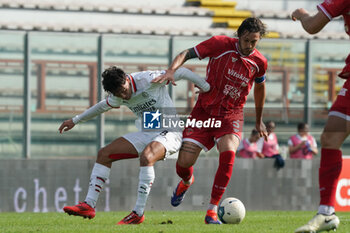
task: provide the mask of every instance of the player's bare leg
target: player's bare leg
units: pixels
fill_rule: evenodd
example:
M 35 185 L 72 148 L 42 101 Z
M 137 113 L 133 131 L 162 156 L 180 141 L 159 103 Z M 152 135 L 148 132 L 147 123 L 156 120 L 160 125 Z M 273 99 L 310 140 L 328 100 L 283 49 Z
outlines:
M 208 206 L 207 212 L 205 218 L 205 223 L 208 224 L 221 224 L 221 223 L 217 216 L 218 205 L 227 186 L 231 177 L 235 156 L 235 151 L 236 151 L 240 141 L 237 135 L 231 134 L 227 134 L 218 139 L 218 149 L 220 154 L 219 157 L 219 164 L 213 184 L 211 195 L 210 203 Z
M 316 215 L 305 225 L 299 228 L 295 231 L 296 233 L 307 232 L 317 232 L 333 230 L 337 229 L 340 222 L 339 219 L 334 212 L 335 193 L 338 180 L 342 165 L 342 154 L 339 149 L 345 139 L 349 136 L 350 130 L 350 122 L 340 117 L 334 116 L 329 116 L 325 127 L 321 137 L 321 143 L 322 147 L 321 154 L 321 161 L 319 173 L 320 193 L 320 204 L 317 215 Z
M 181 204 L 188 189 L 193 183 L 194 181 L 193 171 L 193 167 L 192 167 L 195 163 L 200 153 L 201 148 L 192 142 L 184 141 L 180 150 L 178 159 L 176 165 L 176 169 L 177 173 L 182 179 L 178 184 L 172 195 L 171 200 L 171 205 L 175 207 Z
M 166 150 L 160 142 L 154 141 L 148 145 L 140 155 L 140 168 L 139 177 L 138 194 L 136 204 L 132 212 L 127 216 L 117 223 L 118 225 L 131 224 L 139 224 L 143 222 L 145 218 L 144 215 L 144 211 L 149 194 L 153 183 L 155 178 L 154 165 L 158 160 L 164 159 Z
M 137 151 L 130 142 L 123 138 L 118 138 L 103 148 L 99 150 L 96 162 L 91 173 L 91 174 L 88 192 L 84 202 L 79 203 L 78 205 L 72 206 L 67 206 L 63 208 L 64 212 L 68 213 L 70 215 L 80 216 L 86 218 L 92 219 L 95 215 L 95 207 L 100 194 L 107 179 L 109 178 L 110 170 L 113 161 L 121 159 L 135 158 L 138 157 Z

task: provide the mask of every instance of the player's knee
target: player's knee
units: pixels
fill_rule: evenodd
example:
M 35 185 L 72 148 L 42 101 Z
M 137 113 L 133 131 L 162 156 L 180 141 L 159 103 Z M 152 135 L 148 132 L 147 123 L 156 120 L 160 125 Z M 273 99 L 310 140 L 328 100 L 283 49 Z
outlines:
M 109 153 L 107 152 L 105 148 L 101 148 L 98 152 L 97 159 L 96 161 L 102 164 L 109 163 L 110 161 L 109 157 Z
M 191 160 L 185 157 L 179 157 L 177 161 L 178 165 L 184 168 L 188 168 L 194 165 L 194 161 Z
M 140 166 L 151 166 L 155 163 L 153 154 L 151 153 L 141 153 L 140 158 Z

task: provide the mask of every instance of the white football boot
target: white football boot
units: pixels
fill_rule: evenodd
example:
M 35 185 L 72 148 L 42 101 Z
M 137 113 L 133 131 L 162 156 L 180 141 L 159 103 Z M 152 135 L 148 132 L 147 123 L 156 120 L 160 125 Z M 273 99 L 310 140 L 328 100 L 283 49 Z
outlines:
M 307 224 L 295 230 L 295 233 L 317 233 L 319 232 L 332 230 L 336 231 L 340 222 L 339 218 L 334 214 L 330 215 L 316 214 Z

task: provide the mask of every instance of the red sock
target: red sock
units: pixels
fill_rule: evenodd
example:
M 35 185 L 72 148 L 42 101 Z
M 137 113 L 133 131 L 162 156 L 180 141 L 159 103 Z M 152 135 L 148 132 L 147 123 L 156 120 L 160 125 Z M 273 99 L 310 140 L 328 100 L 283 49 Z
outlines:
M 181 167 L 177 162 L 176 164 L 176 171 L 179 177 L 181 177 L 185 182 L 190 180 L 191 176 L 192 178 L 193 170 L 193 166 L 192 166 L 188 168 Z
M 339 177 L 342 167 L 342 152 L 337 149 L 331 149 L 321 148 L 321 159 L 319 171 L 319 176 L 320 198 L 320 205 L 334 206 L 335 202 L 335 195 Z
M 220 152 L 219 162 L 219 166 L 217 170 L 212 189 L 210 204 L 217 205 L 218 205 L 227 186 L 231 177 L 232 173 L 235 156 L 235 152 L 233 151 L 226 151 L 221 153 Z

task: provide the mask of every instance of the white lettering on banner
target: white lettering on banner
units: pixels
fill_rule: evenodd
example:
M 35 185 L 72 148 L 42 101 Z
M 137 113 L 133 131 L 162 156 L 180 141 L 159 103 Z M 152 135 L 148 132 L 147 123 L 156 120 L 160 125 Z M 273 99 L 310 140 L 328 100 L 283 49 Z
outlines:
M 21 213 L 21 212 L 25 212 L 26 208 L 26 202 L 27 194 L 26 190 L 22 187 L 21 187 L 17 189 L 14 195 L 14 207 L 15 211 Z M 20 194 L 21 196 L 21 200 L 23 200 L 23 203 L 21 207 L 19 205 Z
M 33 212 L 48 212 L 47 203 L 48 194 L 45 187 L 40 187 L 39 179 L 35 178 L 34 180 L 34 197 L 29 196 L 25 188 L 21 187 L 17 188 L 14 194 L 13 198 L 14 210 L 17 212 L 23 212 L 27 211 L 27 201 L 31 203 L 34 198 L 34 207 Z M 54 206 L 57 212 L 63 212 L 62 208 L 67 205 L 68 195 L 65 187 L 58 187 L 53 194 L 54 198 Z M 74 188 L 73 186 L 75 205 L 79 202 L 79 193 L 83 190 L 80 186 L 80 181 L 78 177 L 75 181 Z M 105 186 L 104 190 L 105 196 L 105 202 L 104 211 L 110 211 L 110 188 Z M 42 208 L 39 207 L 41 202 L 42 198 Z M 109 184 L 109 180 L 107 180 L 105 185 Z
M 60 187 L 56 190 L 55 195 L 55 207 L 57 212 L 63 212 L 63 208 L 66 204 L 67 198 L 67 194 L 66 190 L 62 187 Z M 64 201 L 63 205 L 61 206 L 59 205 L 62 200 L 62 202 Z
M 342 188 L 347 188 L 347 195 L 350 196 L 350 179 L 343 179 L 339 180 L 336 191 L 336 200 L 339 205 L 344 207 L 345 206 L 350 206 L 350 199 L 341 196 L 341 192 Z
M 42 194 L 43 201 L 43 205 L 42 212 L 48 212 L 47 205 L 47 194 L 46 189 L 42 187 L 40 189 L 39 186 L 39 179 L 34 179 L 35 187 L 35 199 L 33 212 L 40 212 L 39 203 L 39 195 Z
M 78 203 L 79 201 L 79 192 L 82 191 L 82 190 L 79 185 L 80 181 L 77 177 L 74 188 L 73 189 L 73 190 L 75 194 L 75 199 L 74 197 L 75 202 L 73 203 Z

